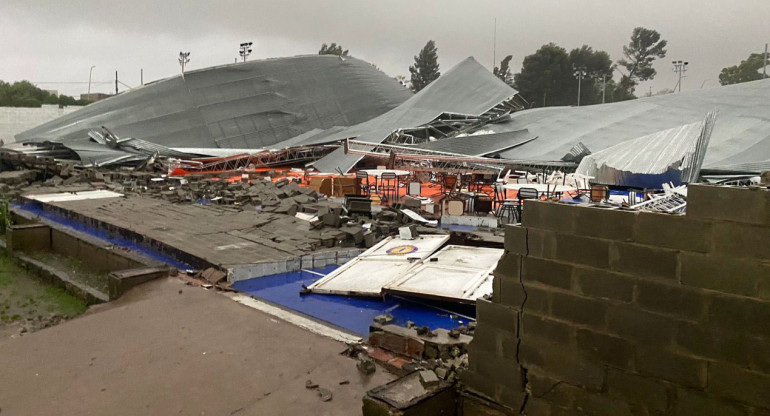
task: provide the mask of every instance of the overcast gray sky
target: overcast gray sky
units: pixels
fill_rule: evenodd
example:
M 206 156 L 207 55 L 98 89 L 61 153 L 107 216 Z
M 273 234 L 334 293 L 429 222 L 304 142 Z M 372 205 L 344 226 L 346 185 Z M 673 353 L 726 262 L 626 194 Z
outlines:
M 31 80 L 41 87 L 72 95 L 86 91 L 90 66 L 94 65 L 92 91 L 114 92 L 114 74 L 117 69 L 121 81 L 132 86 L 140 84 L 140 71 L 143 67 L 145 82 L 179 73 L 178 51 L 191 51 L 190 70 L 234 62 L 240 42 L 254 41 L 252 59 L 316 53 L 322 43 L 339 42 L 355 56 L 377 65 L 390 76 L 407 75 L 414 56 L 430 38 L 436 41 L 442 72 L 470 55 L 491 69 L 493 50 L 493 23 L 497 17 L 497 59 L 512 53 L 514 73 L 519 70 L 523 58 L 550 41 L 569 49 L 585 44 L 607 52 L 617 61 L 635 26 L 657 29 L 669 43 L 668 56 L 654 64 L 659 73 L 654 81 L 639 86 L 636 95 L 674 87 L 676 80 L 670 61 L 679 59 L 691 62 L 682 90 L 717 87 L 720 68 L 736 64 L 753 52 L 760 52 L 770 40 L 770 0 L 715 0 L 441 0 L 335 0 L 319 1 L 279 0 L 1 0 L 0 7 L 0 80 Z

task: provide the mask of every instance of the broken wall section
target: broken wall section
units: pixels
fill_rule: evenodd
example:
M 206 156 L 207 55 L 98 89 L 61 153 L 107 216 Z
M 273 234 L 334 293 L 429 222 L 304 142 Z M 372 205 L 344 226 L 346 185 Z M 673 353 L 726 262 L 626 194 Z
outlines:
M 602 415 L 760 415 L 770 411 L 770 217 L 770 193 L 765 189 L 689 186 L 687 216 L 570 206 L 556 203 L 534 202 L 527 206 L 523 225 L 506 228 L 505 253 L 495 272 L 495 284 L 492 302 L 477 302 L 477 330 L 469 349 L 470 369 L 460 377 L 469 391 L 507 406 L 513 414 L 521 409 L 529 415 L 581 414 Z

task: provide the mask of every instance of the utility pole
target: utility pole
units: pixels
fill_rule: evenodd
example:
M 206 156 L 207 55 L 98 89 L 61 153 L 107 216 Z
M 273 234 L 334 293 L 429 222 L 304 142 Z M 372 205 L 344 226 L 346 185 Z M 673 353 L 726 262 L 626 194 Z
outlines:
M 584 68 L 579 68 L 581 69 L 576 69 L 573 74 L 578 80 L 578 90 L 577 103 L 577 107 L 580 107 L 581 89 L 582 80 L 587 74 L 587 73 Z
M 181 52 L 180 50 L 178 60 L 181 66 L 182 74 L 184 74 L 185 69 L 185 65 L 190 62 L 189 55 L 190 57 L 190 52 Z
M 116 69 L 115 76 L 115 95 L 118 95 L 118 72 Z
M 91 87 L 92 75 L 92 71 L 95 67 L 96 66 L 92 65 L 89 71 L 89 75 L 88 92 L 89 98 L 90 100 Z
M 492 68 L 495 68 L 496 64 L 496 17 L 494 18 L 493 47 L 493 63 Z
M 764 62 L 763 71 L 763 78 L 764 80 L 767 76 L 768 55 L 768 43 L 766 43 L 765 46 Z
M 687 70 L 687 68 L 689 63 L 686 61 L 677 60 L 679 61 L 671 61 L 674 66 L 673 71 L 679 74 L 679 78 L 677 85 L 678 87 L 678 92 L 681 92 L 681 86 L 682 78 L 685 76 L 683 75 Z
M 606 81 L 606 74 L 603 74 L 602 93 L 602 104 L 606 103 L 605 102 Z
M 251 48 L 252 44 L 252 42 L 246 42 L 240 44 L 240 56 L 242 57 L 243 61 L 244 62 L 245 62 L 247 57 L 251 54 L 252 50 Z

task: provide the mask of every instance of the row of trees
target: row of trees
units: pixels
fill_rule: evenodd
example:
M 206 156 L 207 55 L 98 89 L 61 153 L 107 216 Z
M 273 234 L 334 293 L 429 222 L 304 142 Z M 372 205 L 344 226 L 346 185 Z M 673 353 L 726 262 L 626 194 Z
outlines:
M 28 81 L 21 81 L 11 84 L 0 80 L 0 107 L 40 107 L 44 104 L 55 104 L 61 107 L 72 105 L 87 105 L 89 101 L 79 100 L 67 95 L 57 95 L 41 89 Z

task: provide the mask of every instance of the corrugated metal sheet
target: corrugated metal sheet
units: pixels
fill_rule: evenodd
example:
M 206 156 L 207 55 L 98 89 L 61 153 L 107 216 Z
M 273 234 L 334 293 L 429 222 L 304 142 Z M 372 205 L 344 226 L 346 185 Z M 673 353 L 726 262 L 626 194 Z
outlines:
M 537 138 L 526 130 L 516 131 L 492 134 L 472 135 L 467 136 L 446 138 L 431 142 L 427 142 L 416 145 L 415 148 L 479 157 L 497 153 L 526 143 Z
M 512 159 L 559 160 L 574 146 L 581 142 L 595 153 L 622 142 L 685 124 L 701 121 L 707 112 L 717 109 L 719 116 L 712 134 L 703 166 L 704 170 L 729 170 L 757 172 L 770 167 L 770 79 L 739 84 L 651 97 L 617 103 L 579 107 L 553 107 L 521 111 L 513 114 L 509 123 L 490 125 L 484 128 L 498 132 L 525 129 L 538 136 L 537 140 L 502 153 L 503 157 Z
M 469 57 L 454 67 L 404 103 L 384 114 L 369 121 L 351 127 L 333 135 L 325 136 L 314 143 L 335 141 L 350 138 L 375 143 L 381 143 L 396 130 L 414 128 L 428 123 L 447 113 L 475 116 L 479 116 L 515 95 L 516 91 L 496 77 L 473 58 Z M 320 172 L 347 172 L 360 160 L 362 156 L 345 154 L 341 147 L 313 164 Z
M 168 147 L 263 148 L 311 130 L 358 124 L 384 113 L 402 103 L 413 95 L 396 81 L 366 62 L 354 58 L 325 55 L 311 55 L 288 58 L 258 60 L 187 72 L 184 77 L 179 76 L 152 83 L 95 103 L 16 136 L 16 141 L 86 138 L 89 130 L 106 126 L 120 137 L 133 137 Z
M 688 124 L 630 140 L 584 157 L 577 169 L 576 173 L 594 178 L 592 182 L 601 184 L 643 188 L 661 189 L 662 184 L 670 182 L 677 186 L 695 181 L 703 161 L 703 152 L 708 144 L 716 116 L 712 113 L 702 122 Z

